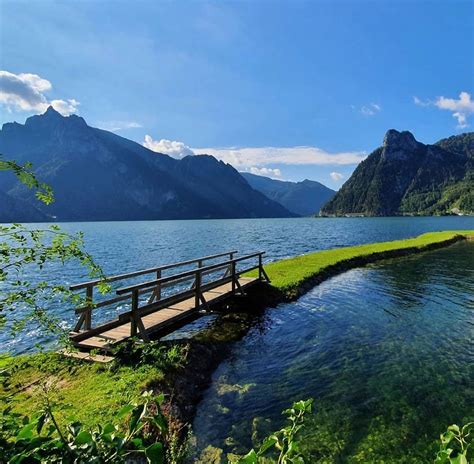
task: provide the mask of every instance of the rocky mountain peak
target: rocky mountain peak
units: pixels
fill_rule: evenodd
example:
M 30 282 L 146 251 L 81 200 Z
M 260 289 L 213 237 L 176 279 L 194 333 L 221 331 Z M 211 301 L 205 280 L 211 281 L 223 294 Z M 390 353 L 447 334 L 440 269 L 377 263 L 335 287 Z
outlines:
M 44 116 L 53 117 L 63 117 L 57 110 L 56 111 L 52 105 L 49 105 L 45 113 L 43 114 Z
M 422 144 L 416 141 L 412 133 L 408 131 L 403 131 L 401 132 L 394 129 L 391 129 L 386 132 L 383 143 L 383 147 L 382 158 L 387 159 L 407 159 L 408 155 L 422 146 Z
M 44 113 L 39 115 L 35 115 L 30 117 L 26 119 L 25 126 L 42 128 L 49 127 L 72 127 L 70 126 L 79 127 L 86 127 L 87 124 L 83 118 L 74 114 L 68 116 L 64 116 L 50 105 Z

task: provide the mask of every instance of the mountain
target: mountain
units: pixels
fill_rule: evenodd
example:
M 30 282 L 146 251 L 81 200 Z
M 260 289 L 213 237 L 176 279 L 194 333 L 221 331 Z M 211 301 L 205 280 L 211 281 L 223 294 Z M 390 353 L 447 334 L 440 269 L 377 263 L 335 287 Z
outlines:
M 292 182 L 276 180 L 261 176 L 242 172 L 241 175 L 245 178 L 252 188 L 259 191 L 271 199 L 281 204 L 290 211 L 301 216 L 308 216 L 317 214 L 322 206 L 337 193 L 317 181 L 305 180 L 301 182 Z
M 51 220 L 47 215 L 43 213 L 34 206 L 20 199 L 15 198 L 5 193 L 0 191 L 0 223 L 25 222 L 41 222 Z
M 294 216 L 288 210 L 250 187 L 234 168 L 210 156 L 190 156 L 180 160 L 151 151 L 139 144 L 107 131 L 88 126 L 84 119 L 75 115 L 64 117 L 51 107 L 43 114 L 28 118 L 24 125 L 16 123 L 6 123 L 0 131 L 0 152 L 5 158 L 23 162 L 31 162 L 39 179 L 50 184 L 54 191 L 56 201 L 47 207 L 39 206 L 43 212 L 60 220 L 114 220 L 285 217 Z M 33 193 L 17 182 L 13 176 L 1 176 L 0 189 L 12 198 L 37 206 Z
M 363 214 L 369 216 L 386 216 L 406 214 L 449 214 L 453 212 L 473 213 L 474 209 L 474 133 L 465 133 L 442 140 L 433 145 L 419 143 L 409 131 L 400 132 L 392 129 L 386 133 L 383 144 L 368 156 L 356 169 L 353 174 L 333 198 L 322 209 L 321 215 Z

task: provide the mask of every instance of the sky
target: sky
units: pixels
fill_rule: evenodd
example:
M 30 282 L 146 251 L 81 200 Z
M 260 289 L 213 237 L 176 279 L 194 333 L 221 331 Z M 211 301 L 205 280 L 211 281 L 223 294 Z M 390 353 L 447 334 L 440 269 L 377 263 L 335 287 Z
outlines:
M 410 131 L 425 144 L 472 129 L 474 122 L 474 1 L 361 0 L 343 1 L 262 0 L 244 1 L 100 1 L 0 0 L 0 123 L 12 121 L 24 122 L 27 117 L 43 112 L 50 103 L 64 115 L 75 113 L 83 116 L 90 125 L 110 130 L 155 150 L 179 158 L 189 154 L 209 153 L 239 169 L 284 180 L 315 179 L 336 190 L 346 181 L 359 162 L 383 142 L 384 133 L 391 128 Z

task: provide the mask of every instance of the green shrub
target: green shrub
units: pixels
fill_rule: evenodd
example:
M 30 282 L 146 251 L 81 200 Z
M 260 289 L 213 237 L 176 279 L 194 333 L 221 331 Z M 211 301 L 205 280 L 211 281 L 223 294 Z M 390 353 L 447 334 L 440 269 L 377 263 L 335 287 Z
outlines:
M 115 415 L 115 422 L 97 426 L 91 429 L 85 428 L 82 423 L 71 418 L 65 427 L 60 427 L 56 420 L 52 405 L 46 393 L 44 400 L 44 407 L 40 414 L 32 418 L 14 413 L 8 406 L 0 415 L 0 455 L 10 464 L 29 463 L 125 463 L 127 457 L 143 457 L 149 464 L 159 464 L 164 462 L 165 452 L 163 442 L 167 432 L 167 423 L 160 411 L 163 396 L 153 398 L 150 392 L 145 392 L 140 402 L 123 406 Z M 123 432 L 117 423 L 127 420 L 127 428 Z

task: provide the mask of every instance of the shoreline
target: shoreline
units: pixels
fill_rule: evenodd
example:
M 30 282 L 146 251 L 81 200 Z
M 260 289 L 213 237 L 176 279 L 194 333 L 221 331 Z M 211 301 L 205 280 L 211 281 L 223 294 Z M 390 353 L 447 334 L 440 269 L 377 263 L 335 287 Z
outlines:
M 161 378 L 149 378 L 145 386 L 135 385 L 136 389 L 152 387 L 154 393 L 164 393 L 166 398 L 163 408 L 172 428 L 182 437 L 186 435 L 188 425 L 192 424 L 198 406 L 205 392 L 212 382 L 213 376 L 220 363 L 228 357 L 233 345 L 244 337 L 250 329 L 260 322 L 267 309 L 281 303 L 295 300 L 322 282 L 334 276 L 355 268 L 386 259 L 406 256 L 447 247 L 457 242 L 469 240 L 474 240 L 474 230 L 427 233 L 411 239 L 377 243 L 319 251 L 266 264 L 265 268 L 272 282 L 271 285 L 261 284 L 251 289 L 245 297 L 237 298 L 217 311 L 220 315 L 206 328 L 190 340 L 163 340 L 162 344 L 169 347 L 187 344 L 188 346 L 184 364 L 178 369 L 164 372 Z M 88 371 L 87 363 L 76 361 L 75 365 L 81 366 L 88 380 L 95 379 L 97 369 L 91 364 Z M 117 404 L 121 400 L 119 392 L 114 393 Z M 26 406 L 26 413 L 32 413 Z M 64 392 L 67 401 L 68 392 Z M 114 402 L 108 407 L 115 407 Z
M 258 285 L 251 289 L 246 297 L 235 304 L 231 312 L 225 314 L 222 318 L 237 318 L 243 314 L 253 315 L 257 317 L 267 309 L 284 302 L 294 301 L 325 280 L 352 269 L 386 259 L 408 256 L 447 247 L 457 242 L 474 240 L 474 229 L 465 231 L 437 232 L 424 234 L 414 238 L 389 242 L 383 242 L 321 251 L 270 263 L 264 266 L 271 280 L 270 286 L 264 284 Z M 177 423 L 180 427 L 192 423 L 195 413 L 204 393 L 211 383 L 214 372 L 232 348 L 232 344 L 244 337 L 247 331 L 245 329 L 234 334 L 234 339 L 227 341 L 210 341 L 206 342 L 191 340 L 186 365 L 176 376 L 172 385 L 168 384 L 163 390 L 168 397 L 174 399 L 167 406 L 172 421 Z M 305 273 L 291 272 L 295 263 L 305 262 Z M 291 279 L 282 279 L 287 273 L 291 273 Z M 216 320 L 217 332 L 222 321 Z M 252 312 L 245 311 L 248 307 L 252 308 Z M 207 352 L 207 356 L 202 356 L 203 352 Z M 198 384 L 192 380 L 198 378 Z M 373 252 L 374 247 L 380 248 Z M 323 264 L 319 265 L 319 259 Z M 248 274 L 254 276 L 253 272 Z
M 469 241 L 474 240 L 474 230 L 460 230 L 458 231 L 451 231 L 429 232 L 412 238 L 385 242 L 381 242 L 319 251 L 264 264 L 265 269 L 270 278 L 271 284 L 269 288 L 270 299 L 277 303 L 283 301 L 290 301 L 299 297 L 315 286 L 327 279 L 346 271 L 385 259 L 400 257 L 437 249 L 445 247 L 457 242 L 465 240 Z M 253 271 L 248 276 L 256 276 Z

